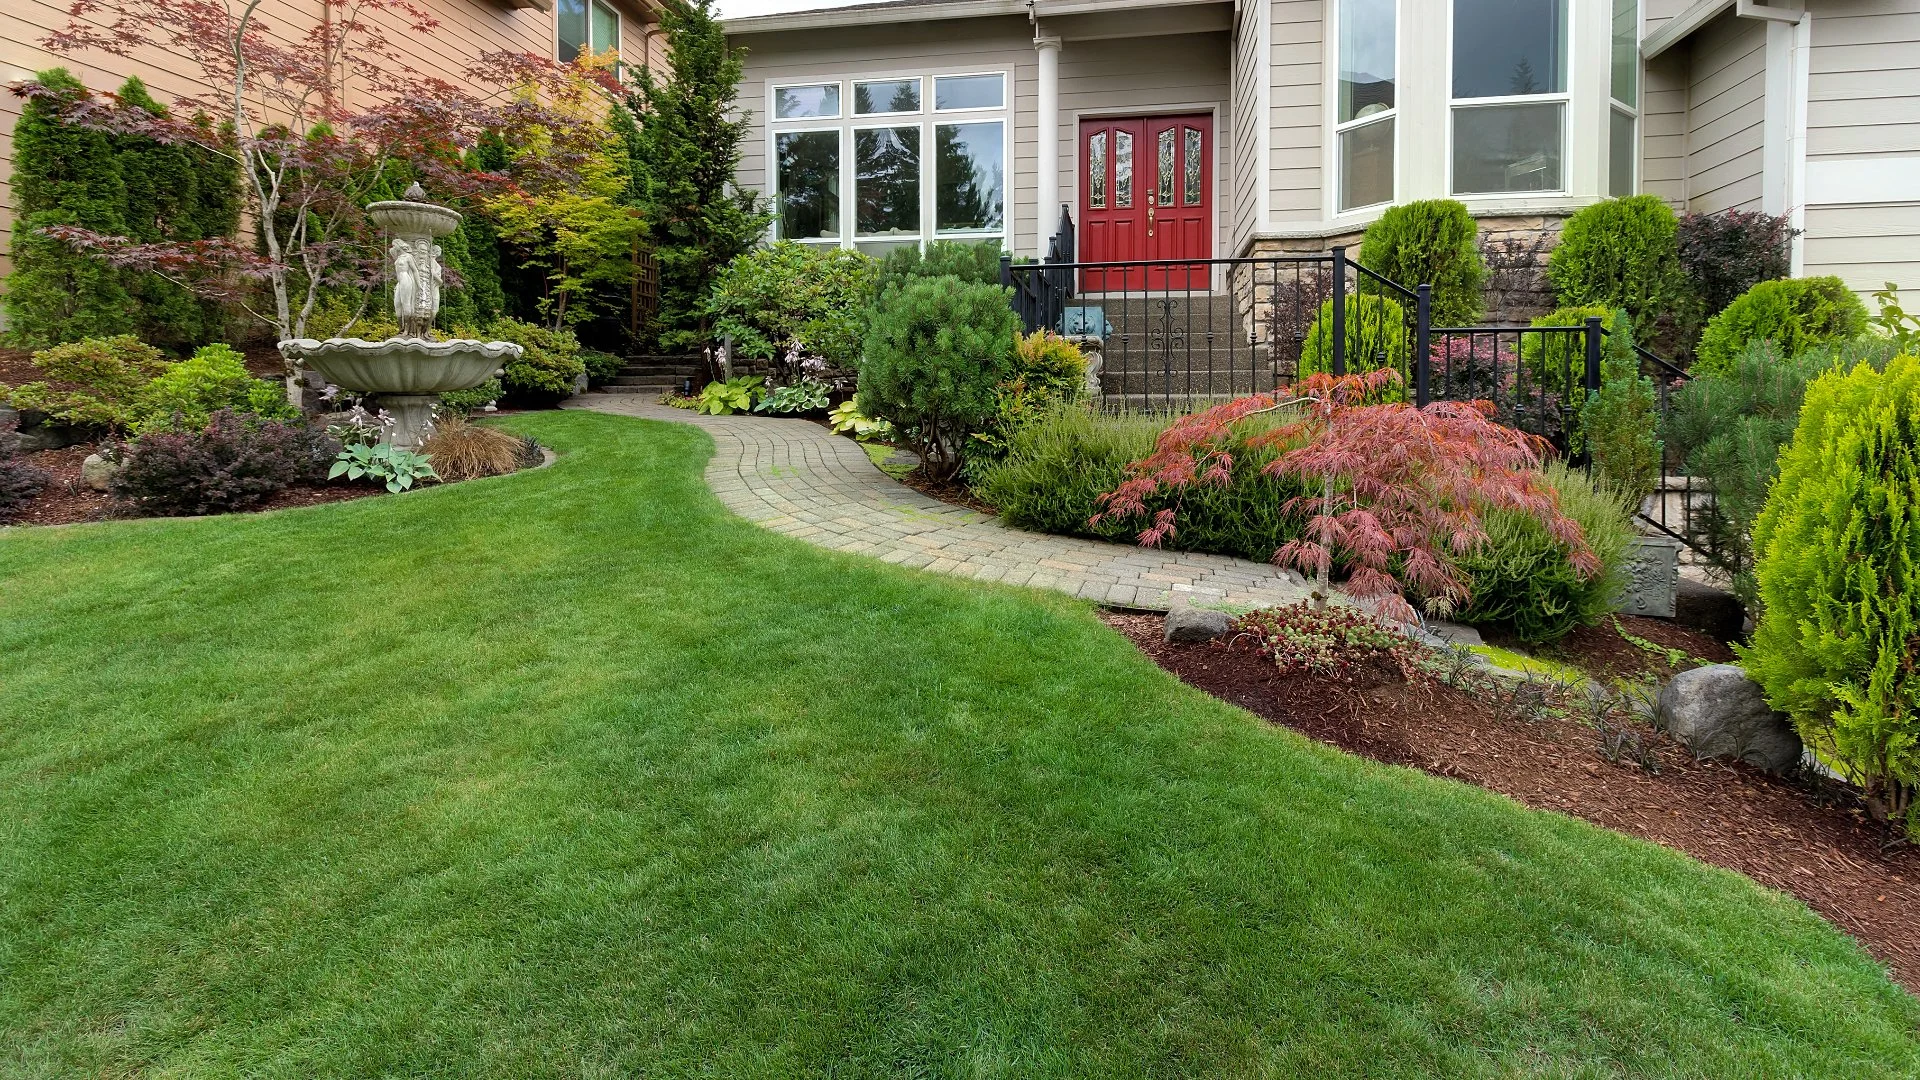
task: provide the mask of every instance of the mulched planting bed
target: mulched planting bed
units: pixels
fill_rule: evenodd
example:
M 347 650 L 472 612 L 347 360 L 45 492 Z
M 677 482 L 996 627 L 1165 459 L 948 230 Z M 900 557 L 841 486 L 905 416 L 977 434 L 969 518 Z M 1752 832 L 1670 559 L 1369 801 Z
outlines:
M 1736 659 L 1731 647 L 1708 634 L 1662 620 L 1621 614 L 1591 626 L 1579 627 L 1549 649 L 1535 650 L 1495 633 L 1483 631 L 1484 639 L 1490 644 L 1551 659 L 1576 667 L 1602 683 L 1659 681 L 1702 663 L 1728 663 Z M 1662 650 L 1677 650 L 1681 657 L 1679 664 L 1672 663 L 1673 657 L 1628 639 L 1628 634 Z
M 23 454 L 20 459 L 50 472 L 52 480 L 40 495 L 27 504 L 11 526 L 61 525 L 138 516 L 105 493 L 89 490 L 80 483 L 81 462 L 95 449 L 92 444 Z M 384 488 L 367 485 L 292 485 L 247 513 L 329 503 L 387 494 Z
M 1430 678 L 1408 681 L 1389 664 L 1341 677 L 1283 674 L 1244 640 L 1225 639 L 1203 644 L 1167 644 L 1160 616 L 1104 611 L 1101 616 L 1161 666 L 1195 688 L 1349 752 L 1482 786 L 1534 808 L 1559 811 L 1678 850 L 1790 893 L 1860 941 L 1904 986 L 1920 992 L 1920 848 L 1905 844 L 1882 850 L 1889 834 L 1854 807 L 1809 782 L 1772 777 L 1740 764 L 1700 760 L 1641 721 L 1631 726 L 1659 771 L 1654 774 L 1626 757 L 1614 764 L 1601 755 L 1599 732 L 1578 717 L 1555 714 L 1531 719 L 1504 714 L 1492 692 L 1471 693 Z M 1680 631 L 1653 620 L 1623 621 L 1631 634 L 1657 641 L 1640 622 Z M 1611 649 L 1573 643 L 1572 656 L 1612 656 Z

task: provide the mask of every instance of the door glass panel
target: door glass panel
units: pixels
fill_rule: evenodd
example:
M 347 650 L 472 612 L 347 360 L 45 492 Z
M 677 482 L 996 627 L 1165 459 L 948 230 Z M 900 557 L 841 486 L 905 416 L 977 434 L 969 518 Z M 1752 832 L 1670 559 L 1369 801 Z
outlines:
M 1115 131 L 1114 136 L 1114 162 L 1115 166 L 1114 199 L 1116 208 L 1126 209 L 1133 207 L 1134 136 L 1131 132 Z
M 1202 200 L 1202 131 L 1187 126 L 1184 130 L 1184 183 L 1183 204 L 1190 207 L 1200 205 Z
M 1173 206 L 1177 150 L 1175 129 L 1168 128 L 1158 132 L 1158 159 L 1157 170 L 1158 206 Z
M 840 135 L 838 131 L 783 132 L 776 136 L 778 203 L 780 236 L 789 239 L 837 238 L 840 233 L 838 212 Z
M 1088 151 L 1089 207 L 1103 210 L 1106 206 L 1106 156 L 1107 132 L 1097 132 L 1090 137 Z
M 918 78 L 910 79 L 855 82 L 854 87 L 854 111 L 856 115 L 915 112 L 920 110 L 921 83 Z
M 1002 228 L 1004 221 L 1003 185 L 1005 145 L 1002 121 L 936 125 L 936 227 L 941 231 L 982 231 Z
M 856 158 L 855 194 L 856 202 L 856 234 L 861 236 L 918 234 L 920 221 L 920 162 L 921 128 L 917 125 L 857 130 L 854 134 Z

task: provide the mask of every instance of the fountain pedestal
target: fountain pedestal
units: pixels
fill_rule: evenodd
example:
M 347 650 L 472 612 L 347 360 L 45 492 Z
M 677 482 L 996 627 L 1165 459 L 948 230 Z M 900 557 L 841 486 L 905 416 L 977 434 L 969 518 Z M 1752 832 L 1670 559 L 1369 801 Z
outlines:
M 368 215 L 394 235 L 388 251 L 388 269 L 393 282 L 394 310 L 402 328 L 399 336 L 375 342 L 357 338 L 295 339 L 279 342 L 282 355 L 347 390 L 375 396 L 375 404 L 396 421 L 382 440 L 407 449 L 419 447 L 431 429 L 432 411 L 441 393 L 473 388 L 502 373 L 502 365 L 524 354 L 521 345 L 465 339 L 434 341 L 427 337 L 439 307 L 442 280 L 441 251 L 434 238 L 452 233 L 462 217 L 456 211 L 423 202 L 424 194 L 416 183 L 408 189 L 405 200 L 372 203 Z

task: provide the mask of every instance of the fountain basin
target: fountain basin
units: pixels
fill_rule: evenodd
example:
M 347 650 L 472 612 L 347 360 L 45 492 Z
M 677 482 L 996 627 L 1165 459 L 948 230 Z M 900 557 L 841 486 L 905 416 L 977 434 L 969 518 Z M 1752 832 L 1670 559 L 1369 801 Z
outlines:
M 377 396 L 377 406 L 387 411 L 396 421 L 384 440 L 407 449 L 416 448 L 430 431 L 433 407 L 440 394 L 476 387 L 499 374 L 504 363 L 522 356 L 523 347 L 509 342 L 462 339 L 435 341 L 419 338 L 393 338 L 374 342 L 356 338 L 319 340 L 302 338 L 279 342 L 282 355 L 350 391 Z

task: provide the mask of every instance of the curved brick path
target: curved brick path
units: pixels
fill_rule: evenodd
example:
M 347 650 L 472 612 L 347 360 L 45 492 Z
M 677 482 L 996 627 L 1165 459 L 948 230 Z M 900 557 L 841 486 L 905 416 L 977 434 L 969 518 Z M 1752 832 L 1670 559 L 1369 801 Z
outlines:
M 1255 607 L 1307 600 L 1308 591 L 1297 576 L 1264 563 L 1219 556 L 1169 552 L 1028 532 L 1004 526 L 993 517 L 937 501 L 893 480 L 875 467 L 856 443 L 807 421 L 750 416 L 711 417 L 666 407 L 633 395 L 588 394 L 568 400 L 564 407 L 702 426 L 712 435 L 717 449 L 705 472 L 709 486 L 729 510 L 770 530 L 836 550 L 868 555 L 889 563 L 980 580 L 1050 588 L 1099 603 L 1146 609 L 1167 609 L 1180 596 L 1194 603 Z

